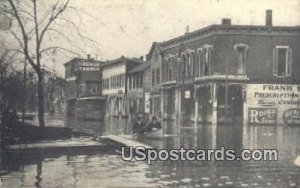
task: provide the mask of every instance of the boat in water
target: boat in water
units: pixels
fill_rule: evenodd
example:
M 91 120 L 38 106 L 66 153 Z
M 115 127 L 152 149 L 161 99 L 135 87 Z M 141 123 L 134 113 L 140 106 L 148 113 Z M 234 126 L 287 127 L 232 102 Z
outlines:
M 134 132 L 136 136 L 145 138 L 154 139 L 161 139 L 165 137 L 173 137 L 177 135 L 164 134 L 163 129 L 160 122 L 155 117 L 150 120 L 146 122 L 141 121 L 137 121 L 134 125 Z

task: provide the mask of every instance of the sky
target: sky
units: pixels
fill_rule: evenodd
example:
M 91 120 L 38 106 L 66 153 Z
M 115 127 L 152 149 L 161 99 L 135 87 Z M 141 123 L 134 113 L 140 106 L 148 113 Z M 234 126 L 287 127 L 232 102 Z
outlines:
M 152 42 L 158 42 L 165 41 L 184 34 L 188 25 L 191 32 L 213 24 L 220 24 L 222 18 L 230 18 L 232 24 L 249 25 L 265 25 L 265 9 L 273 9 L 273 26 L 291 26 L 300 25 L 300 0 L 70 0 L 70 6 L 75 8 L 78 13 L 71 15 L 73 21 L 77 24 L 81 33 L 93 40 L 92 44 L 80 44 L 79 47 L 83 49 L 86 53 L 90 53 L 92 57 L 101 60 L 115 59 L 123 55 L 127 57 L 139 57 L 148 53 L 150 49 Z M 63 76 L 64 70 L 63 64 L 72 57 L 57 56 L 55 68 L 58 73 Z M 86 57 L 86 54 L 81 55 Z

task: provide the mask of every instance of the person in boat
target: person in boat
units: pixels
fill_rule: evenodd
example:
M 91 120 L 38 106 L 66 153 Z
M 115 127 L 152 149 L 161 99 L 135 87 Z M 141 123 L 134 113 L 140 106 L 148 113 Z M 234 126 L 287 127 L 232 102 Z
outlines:
M 156 116 L 153 116 L 151 122 L 151 128 L 155 128 L 158 129 L 162 128 L 161 125 L 161 124 L 158 120 Z
M 156 117 L 154 115 L 150 120 L 143 122 L 141 117 L 138 117 L 138 119 L 134 125 L 133 129 L 135 133 L 139 133 L 143 134 L 149 132 L 153 132 L 151 131 L 157 130 L 162 128 L 160 123 Z

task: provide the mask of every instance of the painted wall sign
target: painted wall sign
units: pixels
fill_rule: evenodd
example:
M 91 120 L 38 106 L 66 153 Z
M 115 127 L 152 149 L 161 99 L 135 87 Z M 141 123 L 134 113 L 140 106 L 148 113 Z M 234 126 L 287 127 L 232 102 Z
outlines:
M 146 92 L 145 93 L 145 99 L 144 97 L 145 103 L 144 102 L 145 105 L 145 113 L 150 113 L 150 93 Z
M 295 124 L 300 124 L 300 109 L 288 109 L 290 110 L 286 110 L 283 114 L 283 119 L 286 124 L 294 125 Z
M 191 94 L 190 90 L 186 90 L 185 93 L 185 99 L 190 99 L 191 98 Z
M 274 119 L 279 124 L 296 124 L 300 125 L 300 85 L 294 85 L 272 84 L 248 84 L 246 87 L 246 98 L 245 111 L 248 113 L 247 120 L 250 124 L 274 124 Z
M 277 121 L 277 109 L 275 108 L 249 108 L 248 114 L 249 118 L 249 122 L 252 124 L 263 124 L 276 125 Z

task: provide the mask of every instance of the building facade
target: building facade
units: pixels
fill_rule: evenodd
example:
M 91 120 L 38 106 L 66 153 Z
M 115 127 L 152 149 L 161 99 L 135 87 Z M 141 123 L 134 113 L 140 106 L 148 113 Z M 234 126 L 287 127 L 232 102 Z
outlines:
M 135 67 L 139 65 L 143 62 L 141 59 L 134 58 L 132 59 L 126 58 L 122 56 L 122 57 L 114 60 L 108 61 L 102 66 L 102 90 L 103 94 L 106 98 L 106 117 L 128 117 L 129 113 L 127 102 L 127 87 L 128 83 L 131 87 L 136 87 L 141 83 L 139 82 L 128 81 L 128 72 L 132 70 Z M 134 79 L 129 79 L 132 80 Z
M 150 65 L 148 62 L 144 62 L 134 68 L 130 71 L 128 72 L 127 81 L 127 101 L 128 109 L 129 113 L 133 116 L 148 114 L 150 114 L 150 98 L 145 97 L 145 95 L 148 95 L 151 84 L 151 78 Z
M 162 64 L 161 43 L 154 42 L 151 47 L 150 51 L 147 55 L 147 62 L 149 62 L 150 66 L 151 77 L 151 81 L 150 86 L 151 84 L 150 93 L 150 110 L 152 115 L 158 118 L 161 118 L 162 107 L 161 98 L 162 94 L 161 96 L 162 89 L 161 91 L 162 65 Z
M 101 65 L 104 63 L 93 59 L 91 59 L 88 55 L 88 59 L 76 58 L 71 60 L 64 64 L 65 68 L 65 78 L 67 82 L 67 86 L 65 94 L 66 106 L 66 110 L 67 115 L 74 116 L 76 115 L 76 108 L 78 107 L 77 103 L 81 98 L 88 97 L 98 97 L 102 96 L 102 81 L 101 83 L 102 74 Z
M 221 121 L 222 122 L 241 122 L 247 115 L 247 109 L 245 109 L 246 99 L 246 89 L 249 84 L 300 84 L 300 56 L 296 52 L 300 50 L 300 27 L 280 27 L 272 26 L 272 18 L 269 10 L 267 11 L 266 26 L 232 25 L 230 19 L 223 19 L 221 25 L 212 25 L 207 27 L 170 40 L 162 43 L 162 88 L 163 118 L 170 119 L 182 118 L 179 120 L 189 120 L 207 122 Z M 296 104 L 295 108 L 300 108 Z

